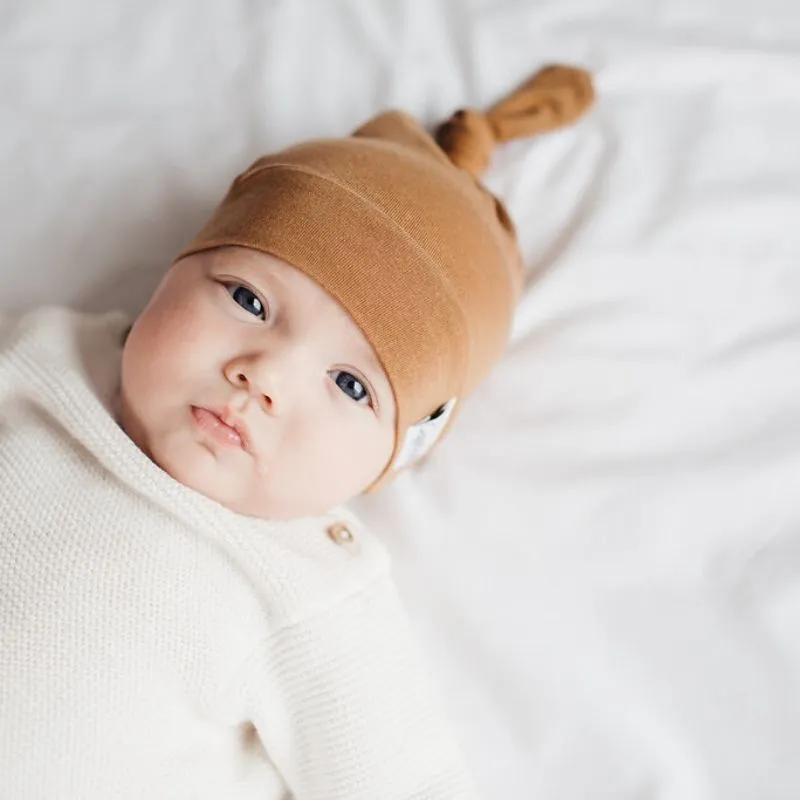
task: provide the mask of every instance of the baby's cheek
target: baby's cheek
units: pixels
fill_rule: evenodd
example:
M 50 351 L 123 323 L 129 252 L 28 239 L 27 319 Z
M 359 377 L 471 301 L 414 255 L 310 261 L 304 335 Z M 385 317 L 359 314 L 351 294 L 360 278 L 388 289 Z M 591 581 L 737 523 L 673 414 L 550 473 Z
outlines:
M 128 390 L 140 393 L 152 383 L 153 371 L 157 367 L 160 355 L 157 345 L 158 341 L 146 319 L 139 319 L 135 325 L 127 341 L 123 359 L 123 378 Z
M 337 424 L 331 424 L 328 433 L 315 449 L 316 455 L 313 471 L 320 491 L 331 495 L 331 499 L 335 504 L 344 503 L 359 494 L 376 479 L 383 465 L 383 460 L 379 452 L 380 444 L 376 441 L 374 432 L 359 426 L 343 424 L 340 419 Z
M 153 330 L 144 318 L 135 325 L 129 336 L 123 353 L 122 368 L 122 389 L 124 397 L 133 411 L 145 422 L 149 412 L 157 411 L 159 395 L 162 391 L 168 378 L 172 358 L 168 348 L 163 347 L 164 340 L 154 334 Z
M 158 304 L 145 312 L 134 332 L 139 334 L 138 344 L 142 355 L 143 367 L 152 380 L 163 381 L 168 379 L 174 381 L 180 378 L 204 352 L 205 345 L 198 334 L 202 333 L 202 326 L 195 325 L 190 309 L 177 305 Z

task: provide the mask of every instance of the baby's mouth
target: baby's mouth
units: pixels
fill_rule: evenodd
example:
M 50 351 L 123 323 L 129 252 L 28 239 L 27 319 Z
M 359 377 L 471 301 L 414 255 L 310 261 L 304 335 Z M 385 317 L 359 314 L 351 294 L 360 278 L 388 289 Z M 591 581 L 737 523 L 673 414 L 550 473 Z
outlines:
M 233 419 L 225 412 L 218 412 L 207 408 L 192 406 L 191 410 L 194 421 L 198 428 L 219 444 L 235 449 L 248 450 L 249 434 L 246 425 L 242 421 Z

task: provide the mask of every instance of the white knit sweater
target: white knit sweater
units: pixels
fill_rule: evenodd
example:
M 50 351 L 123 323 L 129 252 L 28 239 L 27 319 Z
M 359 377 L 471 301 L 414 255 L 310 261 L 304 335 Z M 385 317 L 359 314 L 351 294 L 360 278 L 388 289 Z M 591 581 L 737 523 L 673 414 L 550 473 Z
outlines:
M 0 319 L 0 797 L 4 800 L 159 800 L 224 799 L 375 800 L 474 797 L 452 736 L 440 717 L 392 583 L 383 548 L 346 513 L 278 524 L 239 516 L 174 481 L 142 454 L 117 425 L 111 412 L 118 381 L 122 334 L 127 321 L 121 314 L 90 316 L 47 308 L 24 317 Z M 339 543 L 326 532 L 331 523 L 344 520 L 355 535 L 353 543 Z

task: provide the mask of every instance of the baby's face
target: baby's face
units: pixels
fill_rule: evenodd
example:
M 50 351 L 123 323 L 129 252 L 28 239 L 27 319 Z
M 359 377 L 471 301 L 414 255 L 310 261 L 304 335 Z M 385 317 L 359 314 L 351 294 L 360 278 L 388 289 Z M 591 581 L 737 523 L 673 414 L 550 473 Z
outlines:
M 279 259 L 248 249 L 230 247 L 193 255 L 174 264 L 128 336 L 122 360 L 121 422 L 127 433 L 157 464 L 177 480 L 233 510 L 246 515 L 277 519 L 321 514 L 361 493 L 380 475 L 393 453 L 395 410 L 392 389 L 368 341 L 346 312 L 311 279 Z

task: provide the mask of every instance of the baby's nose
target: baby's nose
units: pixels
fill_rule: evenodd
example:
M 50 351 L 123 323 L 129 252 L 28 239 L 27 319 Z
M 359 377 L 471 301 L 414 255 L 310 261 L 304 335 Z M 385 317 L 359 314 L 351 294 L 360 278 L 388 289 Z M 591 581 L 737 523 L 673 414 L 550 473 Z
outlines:
M 287 404 L 291 402 L 291 397 L 296 381 L 296 370 L 293 370 L 287 358 L 269 357 L 259 354 L 234 358 L 227 362 L 223 371 L 228 382 L 237 389 L 245 391 L 268 411 L 274 414 L 282 413 Z

